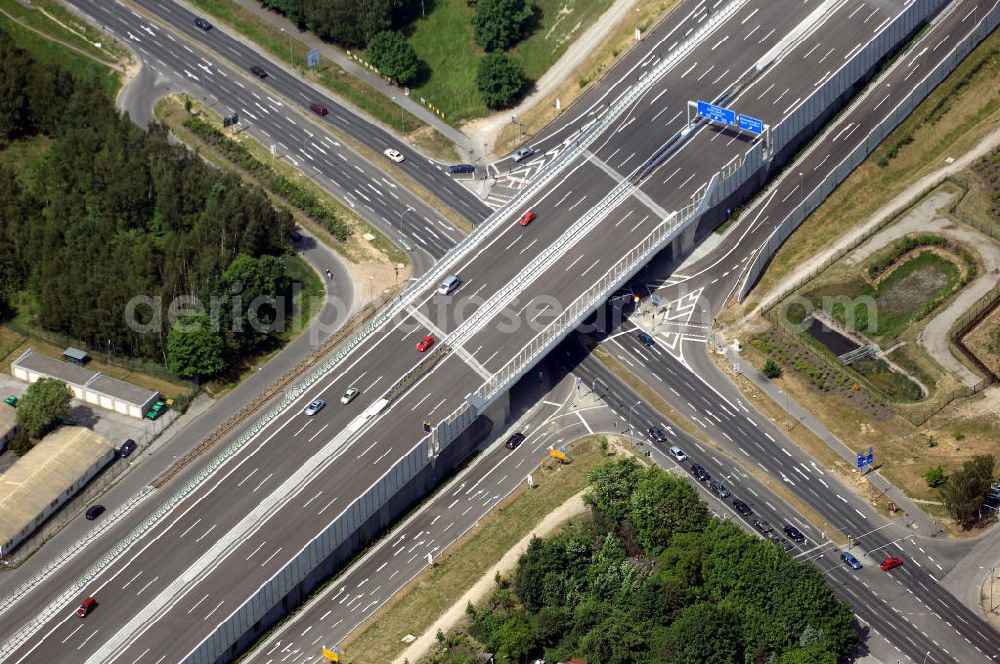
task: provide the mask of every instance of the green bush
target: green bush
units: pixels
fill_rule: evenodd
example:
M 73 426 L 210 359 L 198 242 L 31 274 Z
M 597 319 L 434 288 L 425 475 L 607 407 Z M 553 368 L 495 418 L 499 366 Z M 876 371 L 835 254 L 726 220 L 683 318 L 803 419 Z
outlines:
M 774 379 L 779 378 L 782 374 L 781 368 L 774 360 L 768 359 L 764 365 L 762 372 L 765 377 L 769 379 Z
M 941 465 L 929 468 L 924 472 L 924 478 L 928 486 L 932 488 L 936 488 L 944 483 L 946 479 L 942 466 Z

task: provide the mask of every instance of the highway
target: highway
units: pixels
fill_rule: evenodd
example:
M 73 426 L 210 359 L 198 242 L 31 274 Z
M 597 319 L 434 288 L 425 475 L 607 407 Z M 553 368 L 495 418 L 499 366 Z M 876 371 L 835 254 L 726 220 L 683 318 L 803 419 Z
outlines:
M 474 249 L 453 262 L 466 283 L 452 299 L 422 294 L 390 328 L 351 354 L 319 388 L 302 396 L 301 405 L 321 394 L 331 405 L 312 419 L 291 408 L 179 508 L 157 525 L 154 535 L 139 541 L 88 591 L 103 603 L 83 624 L 67 613 L 50 623 L 10 661 L 44 661 L 56 643 L 69 644 L 94 661 L 133 661 L 150 653 L 162 653 L 162 661 L 178 661 L 253 590 L 275 573 L 321 525 L 330 520 L 389 466 L 419 442 L 421 420 L 439 418 L 459 405 L 467 392 L 498 368 L 533 336 L 533 330 L 592 275 L 603 274 L 620 255 L 659 223 L 658 209 L 636 196 L 619 206 L 553 264 L 525 284 L 532 299 L 512 303 L 477 327 L 462 346 L 434 357 L 433 365 L 360 436 L 346 447 L 329 448 L 334 435 L 419 360 L 411 345 L 427 332 L 446 333 L 475 312 L 485 298 L 515 277 L 528 259 L 556 241 L 576 218 L 616 184 L 618 169 L 630 169 L 684 123 L 682 119 L 662 116 L 655 96 L 669 89 L 671 99 L 710 98 L 776 43 L 781 31 L 803 19 L 809 8 L 750 4 L 741 15 L 754 14 L 747 25 L 727 24 L 708 37 L 699 50 L 683 59 L 587 155 L 562 171 L 552 186 L 528 202 L 539 218 L 527 228 L 508 222 L 487 232 Z M 658 206 L 668 210 L 684 206 L 714 172 L 745 148 L 738 137 L 701 129 L 647 182 L 645 190 Z M 748 102 L 756 91 L 761 104 L 790 103 L 815 82 L 823 62 L 809 61 L 807 43 L 785 58 L 796 66 L 775 66 L 742 93 Z M 849 53 L 872 27 L 887 18 L 844 5 L 826 19 L 838 28 L 822 34 L 836 52 Z M 336 397 L 352 384 L 362 388 L 364 394 L 350 407 L 340 407 Z M 774 33 L 751 38 L 763 25 L 779 26 Z M 662 135 L 647 129 L 662 122 Z M 713 79 L 716 62 L 727 64 Z M 295 485 L 291 493 L 281 484 L 287 479 Z M 201 553 L 211 541 L 215 550 Z
M 424 158 L 400 145 L 388 132 L 360 118 L 277 64 L 269 63 L 243 43 L 217 28 L 205 33 L 193 24 L 193 17 L 180 4 L 147 2 L 144 10 L 158 10 L 160 20 L 170 21 L 165 28 L 120 5 L 92 0 L 71 0 L 70 4 L 100 25 L 110 26 L 120 39 L 138 52 L 145 65 L 170 78 L 221 116 L 235 111 L 240 116 L 239 132 L 247 132 L 265 146 L 274 145 L 277 154 L 340 199 L 412 253 L 420 251 L 436 261 L 462 237 L 446 218 L 398 183 L 392 174 L 397 168 L 437 195 L 475 224 L 489 213 L 489 208 L 436 164 L 429 168 Z M 336 137 L 340 131 L 375 151 L 386 163 L 375 166 Z M 402 151 L 409 158 L 396 166 L 381 154 L 389 147 Z M 249 72 L 249 65 L 263 62 L 269 75 L 262 81 Z M 310 102 L 321 102 L 331 111 L 323 118 L 308 111 Z M 422 261 L 418 254 L 413 260 L 419 273 Z

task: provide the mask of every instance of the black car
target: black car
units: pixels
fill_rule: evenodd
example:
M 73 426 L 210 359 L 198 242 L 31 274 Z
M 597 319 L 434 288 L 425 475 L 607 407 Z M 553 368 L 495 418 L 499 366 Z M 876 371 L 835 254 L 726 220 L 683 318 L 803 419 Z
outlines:
M 268 75 L 266 71 L 262 67 L 258 65 L 254 65 L 249 68 L 250 72 L 259 78 L 262 79 L 266 78 Z
M 654 340 L 652 336 L 647 333 L 643 332 L 639 332 L 636 337 L 641 344 L 647 347 L 650 347 L 654 345 Z
M 733 499 L 732 503 L 734 507 L 742 516 L 747 517 L 753 514 L 752 510 L 744 501 L 737 499 Z
M 511 435 L 506 442 L 505 445 L 508 449 L 513 450 L 517 448 L 521 444 L 525 438 L 525 434 L 518 432 Z
M 795 542 L 800 544 L 804 542 L 805 538 L 804 534 L 795 527 L 791 525 L 787 524 L 783 527 L 783 530 L 788 537 Z
M 661 443 L 667 442 L 667 438 L 664 432 L 660 427 L 656 426 L 650 426 L 647 431 L 648 434 L 651 439 Z
M 772 532 L 773 528 L 766 520 L 758 519 L 754 519 L 753 526 L 759 531 L 764 534 L 768 534 Z
M 85 514 L 85 518 L 88 520 L 94 520 L 102 514 L 105 510 L 104 506 L 98 504 L 92 506 L 88 508 Z
M 208 21 L 200 17 L 194 18 L 194 23 L 196 26 L 204 31 L 208 31 L 212 29 L 212 25 Z
M 449 167 L 449 174 L 469 174 L 475 172 L 475 167 L 470 164 L 456 164 Z
M 119 456 L 123 458 L 128 457 L 137 447 L 136 442 L 132 439 L 127 439 L 121 446 L 119 450 Z
M 705 482 L 709 481 L 711 478 L 710 474 L 706 470 L 706 469 L 699 464 L 695 463 L 696 464 L 692 464 L 691 469 L 692 473 L 696 476 L 698 480 Z

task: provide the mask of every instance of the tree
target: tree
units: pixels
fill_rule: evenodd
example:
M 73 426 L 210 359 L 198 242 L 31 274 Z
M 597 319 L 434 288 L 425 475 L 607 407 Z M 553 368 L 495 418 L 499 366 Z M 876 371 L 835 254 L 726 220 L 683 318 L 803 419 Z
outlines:
M 224 358 L 224 343 L 222 337 L 213 329 L 209 316 L 205 314 L 195 314 L 182 317 L 169 333 L 167 342 L 168 364 L 171 370 L 185 377 L 198 378 L 210 377 L 222 371 L 226 365 Z
M 15 453 L 19 457 L 24 455 L 31 450 L 35 442 L 25 428 L 19 426 L 9 444 L 9 449 Z
M 678 664 L 726 664 L 743 660 L 743 649 L 738 630 L 739 621 L 726 609 L 705 603 L 699 603 L 683 609 L 667 630 L 675 651 L 668 661 Z
M 631 514 L 631 497 L 643 476 L 643 467 L 634 459 L 629 457 L 617 462 L 609 463 L 590 469 L 587 474 L 589 490 L 584 497 L 584 502 L 594 510 L 602 513 L 618 525 L 622 524 Z
M 523 68 L 520 63 L 501 52 L 487 54 L 480 62 L 477 74 L 477 87 L 486 105 L 492 109 L 500 109 L 510 106 L 524 88 L 527 82 Z
M 416 53 L 413 48 L 406 40 L 403 34 L 397 31 L 384 31 L 377 34 L 368 45 L 367 57 L 378 70 L 380 74 L 396 81 L 403 85 L 408 85 L 417 79 L 419 68 L 419 63 Z
M 533 631 L 523 614 L 519 613 L 511 616 L 503 622 L 493 635 L 498 654 L 512 659 L 519 660 L 531 650 L 535 644 Z
M 696 492 L 687 481 L 652 468 L 637 486 L 631 496 L 631 519 L 636 529 L 638 538 L 648 552 L 655 553 L 666 547 L 674 534 L 696 532 L 702 530 L 708 522 L 708 514 L 705 504 L 701 502 Z
M 765 377 L 772 380 L 778 378 L 782 375 L 782 368 L 772 359 L 768 359 L 763 368 L 762 372 Z
M 72 393 L 63 381 L 52 378 L 41 378 L 35 382 L 31 384 L 23 398 L 19 400 L 16 410 L 16 417 L 17 423 L 35 438 L 39 438 L 46 433 L 57 418 L 68 416 Z
M 927 484 L 930 488 L 935 488 L 943 484 L 946 480 L 946 478 L 942 466 L 929 467 L 924 473 L 924 477 Z
M 990 455 L 978 455 L 965 462 L 961 470 L 954 472 L 940 490 L 945 503 L 956 520 L 964 527 L 969 527 L 976 519 L 989 491 L 993 476 L 994 458 Z
M 534 7 L 525 0 L 477 0 L 473 22 L 476 40 L 483 49 L 489 52 L 507 49 L 523 37 L 534 15 Z

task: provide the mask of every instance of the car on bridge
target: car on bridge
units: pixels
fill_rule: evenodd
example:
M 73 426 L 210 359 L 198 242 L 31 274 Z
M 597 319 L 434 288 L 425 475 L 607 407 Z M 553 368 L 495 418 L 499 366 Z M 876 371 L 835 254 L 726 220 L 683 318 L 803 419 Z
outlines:
M 428 350 L 435 342 L 435 341 L 432 335 L 426 335 L 416 346 L 416 350 L 419 352 L 424 352 Z
M 536 214 L 530 210 L 523 213 L 517 222 L 522 226 L 527 226 L 536 218 Z
M 94 597 L 87 597 L 76 611 L 76 615 L 81 618 L 85 618 L 98 605 Z
M 391 148 L 387 148 L 383 153 L 386 157 L 395 163 L 401 163 L 405 161 L 405 157 L 400 152 L 396 150 Z
M 350 403 L 357 397 L 360 391 L 357 387 L 351 387 L 346 391 L 341 398 L 341 403 L 345 405 Z
M 324 399 L 316 399 L 309 404 L 304 410 L 304 414 L 308 416 L 312 416 L 316 414 L 325 407 L 326 403 Z
M 881 561 L 880 567 L 883 571 L 887 571 L 901 566 L 903 565 L 903 561 L 899 558 L 894 556 L 890 556 Z
M 845 551 L 841 553 L 840 557 L 843 563 L 848 567 L 854 570 L 860 570 L 863 566 L 857 558 L 850 553 Z

